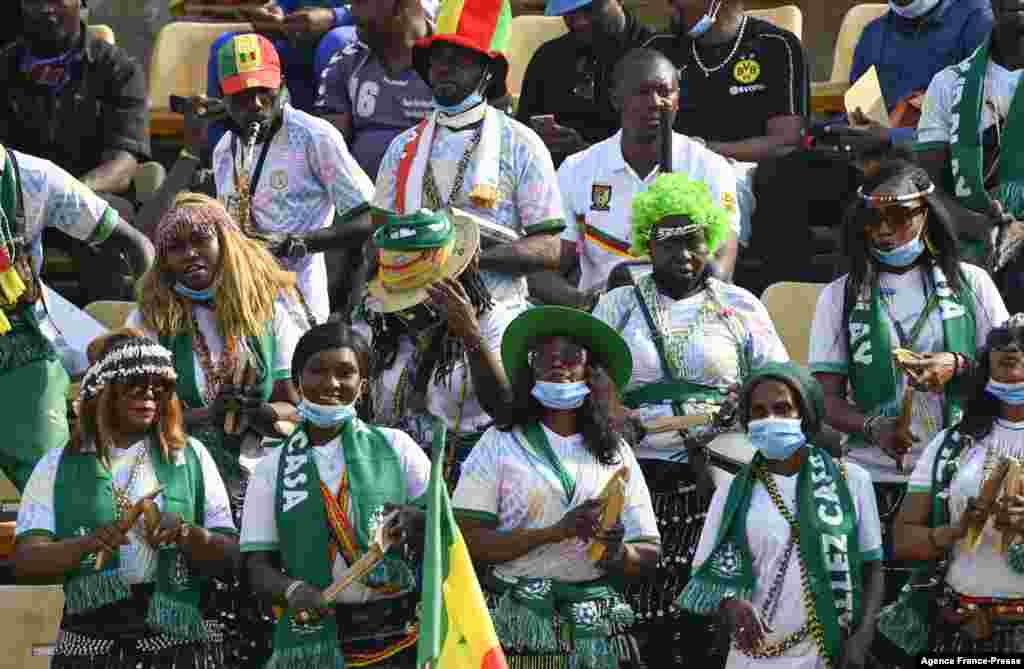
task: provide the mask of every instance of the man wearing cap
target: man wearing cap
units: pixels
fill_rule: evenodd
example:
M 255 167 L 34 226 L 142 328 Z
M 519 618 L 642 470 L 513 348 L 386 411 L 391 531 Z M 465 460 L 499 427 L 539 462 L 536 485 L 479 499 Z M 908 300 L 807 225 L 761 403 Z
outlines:
M 350 154 L 341 133 L 329 123 L 292 107 L 284 101 L 280 63 L 273 45 L 263 36 L 248 34 L 234 36 L 218 53 L 220 80 L 231 129 L 214 148 L 213 165 L 218 195 L 247 234 L 266 239 L 287 270 L 296 271 L 307 317 L 322 323 L 330 312 L 327 271 L 323 251 L 348 248 L 359 249 L 371 232 L 368 210 L 374 186 Z
M 669 128 L 678 105 L 678 75 L 671 62 L 659 52 L 649 49 L 633 49 L 617 64 L 614 75 L 613 103 L 620 111 L 622 130 L 611 137 L 569 157 L 558 170 L 566 217 L 572 223 L 562 232 L 562 269 L 561 273 L 546 272 L 531 276 L 531 289 L 535 297 L 546 303 L 591 309 L 604 291 L 611 270 L 621 262 L 635 260 L 630 252 L 632 223 L 631 208 L 634 196 L 646 190 L 665 169 L 659 163 L 660 135 L 658 122 L 652 123 L 664 109 L 669 112 Z M 714 255 L 717 277 L 730 277 L 735 262 L 740 224 L 735 175 L 727 160 L 684 135 L 672 133 L 672 170 L 707 185 L 712 196 L 727 214 L 730 229 L 724 242 Z M 578 289 L 566 280 L 581 269 Z
M 496 632 L 511 666 L 566 666 L 578 669 L 617 669 L 623 663 L 637 663 L 636 645 L 626 630 L 634 616 L 617 587 L 624 581 L 642 581 L 655 570 L 661 553 L 660 536 L 645 478 L 628 443 L 619 434 L 617 417 L 624 415 L 617 394 L 629 381 L 633 362 L 628 346 L 613 328 L 582 311 L 564 307 L 538 307 L 520 314 L 509 326 L 502 339 L 501 356 L 516 399 L 499 424 L 485 432 L 465 463 L 452 502 L 473 561 L 494 566 L 483 585 L 490 597 Z
M 333 59 L 325 72 L 319 88 L 315 111 L 337 126 L 350 144 L 356 160 L 372 179 L 376 176 L 383 154 L 396 136 L 425 118 L 433 108 L 433 92 L 412 66 L 412 50 L 416 41 L 430 35 L 432 21 L 419 0 L 395 0 L 391 2 L 356 0 L 350 8 L 358 26 L 359 41 L 349 45 Z
M 527 289 L 525 275 L 559 266 L 559 233 L 564 228 L 561 198 L 550 154 L 536 133 L 488 103 L 504 95 L 508 62 L 504 52 L 507 47 L 512 13 L 508 0 L 481 0 L 466 3 L 450 0 L 442 5 L 435 34 L 416 43 L 412 53 L 414 69 L 431 85 L 436 108 L 426 120 L 395 138 L 385 154 L 378 174 L 375 207 L 405 214 L 423 208 L 435 210 L 457 207 L 481 217 L 484 248 L 479 261 L 483 280 L 494 300 L 525 309 Z
M 557 166 L 567 156 L 611 136 L 620 126 L 620 117 L 611 100 L 612 70 L 621 57 L 632 48 L 640 46 L 654 35 L 653 29 L 640 23 L 633 13 L 623 8 L 621 0 L 548 0 L 544 13 L 548 16 L 561 16 L 569 32 L 542 45 L 534 54 L 526 70 L 516 115 L 517 119 L 527 124 L 537 116 L 534 126 L 550 150 Z M 554 115 L 553 123 L 542 120 L 549 115 Z

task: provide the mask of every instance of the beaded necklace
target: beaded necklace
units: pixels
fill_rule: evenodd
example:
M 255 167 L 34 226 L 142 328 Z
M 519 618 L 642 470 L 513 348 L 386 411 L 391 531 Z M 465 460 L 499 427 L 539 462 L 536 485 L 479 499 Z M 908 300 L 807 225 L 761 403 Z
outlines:
M 127 483 L 122 488 L 112 484 L 112 490 L 113 494 L 115 515 L 120 519 L 124 517 L 132 507 L 132 503 L 130 499 L 129 494 L 136 482 L 144 464 L 148 459 L 148 442 L 143 442 L 132 464 Z
M 446 202 L 442 203 L 433 172 L 432 163 L 428 158 L 424 176 L 423 192 L 425 201 L 428 207 L 435 211 L 439 211 L 454 204 L 457 196 L 461 191 L 467 169 L 471 158 L 482 137 L 483 124 L 482 122 L 475 132 L 457 166 L 456 172 L 452 187 Z
M 736 40 L 728 56 L 719 64 L 713 67 L 707 67 L 702 60 L 697 49 L 697 41 L 696 39 L 691 42 L 692 52 L 695 62 L 704 74 L 706 78 L 725 67 L 735 56 L 742 42 L 749 16 L 744 15 L 737 36 Z
M 214 365 L 206 338 L 199 326 L 194 307 L 190 311 L 193 334 L 193 348 L 199 360 L 205 375 L 206 383 L 204 398 L 208 404 L 212 404 L 217 397 L 223 384 L 231 377 L 239 361 L 237 342 L 235 337 L 224 337 L 224 348 L 219 365 Z

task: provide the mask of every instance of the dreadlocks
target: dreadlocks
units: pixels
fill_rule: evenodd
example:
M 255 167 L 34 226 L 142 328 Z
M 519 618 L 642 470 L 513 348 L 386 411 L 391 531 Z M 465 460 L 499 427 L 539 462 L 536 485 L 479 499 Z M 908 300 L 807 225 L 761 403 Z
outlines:
M 439 328 L 435 325 L 444 325 L 444 321 L 440 320 L 419 335 L 426 338 L 415 374 L 417 392 L 425 392 L 431 377 L 438 384 L 450 388 L 450 376 L 457 362 L 463 359 L 466 351 L 460 338 L 452 335 L 446 327 Z M 382 314 L 366 309 L 365 317 L 373 333 L 373 347 L 370 378 L 378 378 L 383 371 L 392 367 L 396 361 L 401 337 L 406 334 L 415 335 L 401 318 L 394 314 Z M 458 278 L 477 314 L 482 315 L 490 311 L 493 306 L 493 300 L 474 262 L 470 264 Z M 430 309 L 424 303 L 415 308 Z
M 220 248 L 220 259 L 213 285 L 216 289 L 215 313 L 222 335 L 226 337 L 242 337 L 259 336 L 273 316 L 275 299 L 283 292 L 296 292 L 294 273 L 283 270 L 277 261 L 261 243 L 245 236 L 220 202 L 205 195 L 196 193 L 183 193 L 177 197 L 173 208 L 163 217 L 156 231 L 157 260 L 139 282 L 137 297 L 146 327 L 162 336 L 172 336 L 191 328 L 190 301 L 176 293 L 166 266 L 166 243 L 195 227 L 207 227 L 216 232 Z

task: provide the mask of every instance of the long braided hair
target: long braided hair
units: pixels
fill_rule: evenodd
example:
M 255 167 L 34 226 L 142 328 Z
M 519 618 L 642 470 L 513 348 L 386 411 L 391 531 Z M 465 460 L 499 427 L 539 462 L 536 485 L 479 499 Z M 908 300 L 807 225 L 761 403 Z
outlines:
M 449 331 L 443 318 L 422 332 L 412 331 L 403 319 L 394 314 L 381 314 L 365 308 L 365 317 L 373 336 L 370 378 L 379 378 L 383 371 L 392 368 L 396 361 L 402 336 L 428 337 L 429 341 L 423 346 L 414 375 L 415 383 L 414 392 L 424 394 L 431 379 L 437 384 L 450 388 L 450 376 L 456 364 L 464 358 L 465 350 L 462 340 Z M 488 313 L 495 305 L 474 260 L 458 278 L 478 316 Z

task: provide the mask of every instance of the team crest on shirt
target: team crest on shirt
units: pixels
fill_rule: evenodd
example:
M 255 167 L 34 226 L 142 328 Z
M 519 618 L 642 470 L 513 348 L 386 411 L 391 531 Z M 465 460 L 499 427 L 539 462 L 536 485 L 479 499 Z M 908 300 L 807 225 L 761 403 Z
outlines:
M 603 184 L 592 184 L 592 200 L 591 209 L 594 211 L 609 211 L 612 194 L 612 186 Z
M 270 175 L 270 185 L 275 190 L 283 190 L 287 188 L 288 184 L 288 176 L 286 170 L 274 170 Z
M 733 76 L 736 81 L 741 84 L 748 85 L 755 82 L 759 79 L 761 72 L 761 67 L 758 61 L 751 58 L 746 58 L 737 62 L 733 69 Z

